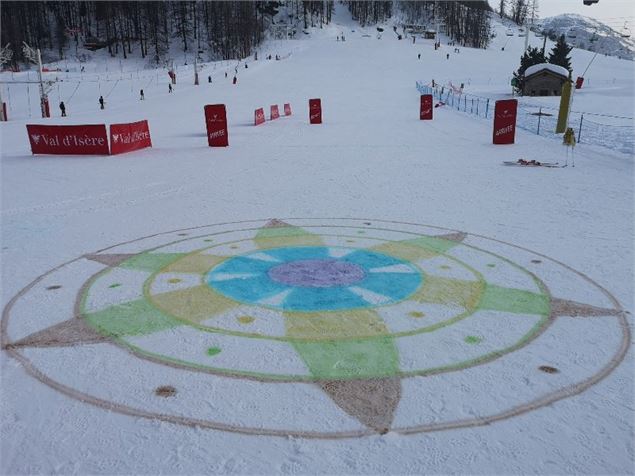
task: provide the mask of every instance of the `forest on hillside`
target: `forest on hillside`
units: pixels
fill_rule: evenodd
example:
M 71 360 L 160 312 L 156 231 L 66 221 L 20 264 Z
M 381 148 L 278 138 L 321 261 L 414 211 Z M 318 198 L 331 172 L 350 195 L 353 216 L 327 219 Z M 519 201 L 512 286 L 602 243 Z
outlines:
M 11 1 L 2 3 L 0 40 L 3 46 L 12 45 L 14 64 L 25 61 L 21 48 L 23 42 L 35 48 L 39 48 L 51 58 L 61 59 L 82 47 L 91 50 L 106 49 L 111 55 L 126 58 L 130 55 L 140 56 L 158 64 L 176 48 L 186 53 L 193 52 L 208 60 L 217 59 L 243 58 L 249 56 L 268 34 L 296 37 L 308 28 L 328 25 L 331 21 L 335 6 L 334 0 L 238 1 L 95 1 Z M 352 0 L 340 2 L 347 6 L 354 20 L 365 26 L 385 22 L 397 14 L 411 23 L 431 24 L 433 17 L 451 39 L 463 45 L 484 48 L 490 41 L 490 8 L 486 0 L 425 2 L 419 1 L 363 1 Z

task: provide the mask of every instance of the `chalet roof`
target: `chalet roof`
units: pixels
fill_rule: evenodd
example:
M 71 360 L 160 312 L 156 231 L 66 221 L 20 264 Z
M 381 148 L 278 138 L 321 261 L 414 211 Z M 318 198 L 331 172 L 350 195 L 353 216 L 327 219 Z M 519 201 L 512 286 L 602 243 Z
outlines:
M 526 79 L 527 78 L 537 73 L 545 70 L 563 77 L 565 78 L 569 78 L 569 71 L 565 68 L 561 66 L 549 63 L 541 63 L 528 67 L 525 71 L 524 75 Z

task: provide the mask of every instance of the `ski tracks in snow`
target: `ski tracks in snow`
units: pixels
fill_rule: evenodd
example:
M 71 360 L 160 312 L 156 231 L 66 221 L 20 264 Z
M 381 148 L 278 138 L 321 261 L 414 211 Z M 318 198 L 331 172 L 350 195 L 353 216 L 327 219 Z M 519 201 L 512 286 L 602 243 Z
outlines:
M 59 201 L 40 204 L 28 207 L 20 207 L 1 211 L 0 216 L 6 218 L 34 213 L 48 213 L 65 216 L 84 213 L 91 213 L 102 209 L 125 207 L 171 195 L 182 194 L 186 188 L 180 187 L 161 189 L 167 182 L 155 182 L 138 187 L 116 190 L 95 195 L 90 195 Z M 131 194 L 131 198 L 125 199 L 121 198 Z

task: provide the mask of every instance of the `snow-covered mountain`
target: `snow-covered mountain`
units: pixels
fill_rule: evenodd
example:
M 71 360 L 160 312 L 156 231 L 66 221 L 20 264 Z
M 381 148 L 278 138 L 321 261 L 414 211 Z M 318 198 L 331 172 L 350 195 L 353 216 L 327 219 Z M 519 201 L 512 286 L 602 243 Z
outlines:
M 564 33 L 568 42 L 578 48 L 633 60 L 635 49 L 635 43 L 632 38 L 622 37 L 623 31 L 618 31 L 597 20 L 577 14 L 564 14 L 543 19 L 535 30 L 542 31 L 552 39 L 554 39 Z

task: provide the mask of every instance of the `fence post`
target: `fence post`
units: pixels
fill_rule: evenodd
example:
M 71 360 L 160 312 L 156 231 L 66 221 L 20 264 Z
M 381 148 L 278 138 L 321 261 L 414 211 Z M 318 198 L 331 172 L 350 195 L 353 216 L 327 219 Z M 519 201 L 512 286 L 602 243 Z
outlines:
M 542 114 L 541 113 L 542 109 L 540 106 L 539 111 L 538 118 L 537 135 L 539 135 L 540 129 L 541 118 Z
M 582 114 L 581 113 L 580 123 L 579 127 L 578 138 L 577 142 L 580 143 L 581 132 L 582 128 L 583 120 L 584 115 Z
M 481 99 L 477 98 L 477 102 L 476 113 L 477 117 L 479 114 L 479 104 L 480 100 Z
M 466 112 L 467 108 L 467 96 L 465 96 L 464 105 L 464 112 Z
M 474 107 L 474 101 L 472 97 L 471 104 L 471 114 L 473 113 Z
M 489 108 L 489 99 L 487 99 L 486 104 L 486 108 L 485 117 L 487 120 Z

